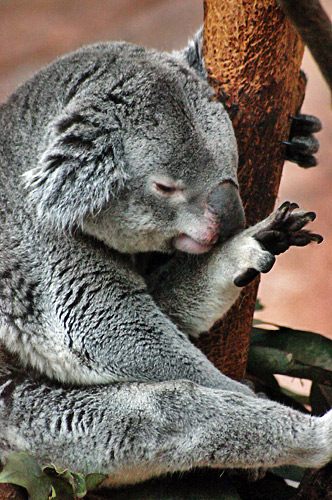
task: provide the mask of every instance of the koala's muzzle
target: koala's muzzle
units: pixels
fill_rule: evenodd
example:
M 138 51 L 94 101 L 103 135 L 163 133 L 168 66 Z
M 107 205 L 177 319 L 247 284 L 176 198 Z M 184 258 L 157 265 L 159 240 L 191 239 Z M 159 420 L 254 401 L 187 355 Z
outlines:
M 237 188 L 232 182 L 224 182 L 217 187 L 208 197 L 208 210 L 213 216 L 217 218 L 219 227 L 220 240 L 224 240 L 242 230 L 245 226 L 245 215 L 241 199 Z

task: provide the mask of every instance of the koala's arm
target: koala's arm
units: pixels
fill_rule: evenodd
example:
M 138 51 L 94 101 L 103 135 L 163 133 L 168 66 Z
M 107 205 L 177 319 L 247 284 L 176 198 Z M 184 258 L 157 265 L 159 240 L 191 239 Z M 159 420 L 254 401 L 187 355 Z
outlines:
M 9 296 L 4 298 L 2 310 L 9 312 L 3 318 L 3 327 L 0 331 L 0 338 L 11 352 L 16 352 L 22 361 L 52 379 L 67 383 L 90 385 L 118 382 L 157 382 L 168 380 L 186 379 L 208 387 L 218 387 L 250 395 L 250 390 L 241 384 L 232 381 L 220 373 L 157 306 L 150 295 L 143 280 L 111 252 L 92 241 L 81 241 L 63 237 L 44 259 L 41 253 L 32 264 L 35 273 L 39 273 L 41 281 L 29 296 L 29 303 L 25 306 L 34 313 L 29 321 L 25 315 L 21 321 L 15 319 L 15 311 L 20 312 L 21 302 L 12 300 L 11 291 L 13 275 L 25 283 L 27 290 L 31 289 L 27 276 L 21 276 L 23 262 L 18 267 L 15 262 L 6 264 Z
M 215 321 L 224 315 L 239 295 L 241 288 L 249 283 L 261 272 L 266 273 L 271 269 L 275 261 L 275 256 L 287 250 L 291 245 L 300 246 L 306 245 L 312 241 L 320 242 L 323 238 L 302 228 L 310 221 L 314 220 L 315 213 L 297 210 L 297 205 L 286 202 L 266 219 L 254 226 L 244 230 L 225 242 L 217 245 L 211 252 L 198 256 L 178 253 L 170 261 L 149 277 L 149 283 L 150 291 L 159 306 L 181 330 L 193 336 L 197 336 L 200 332 L 205 331 L 211 327 Z
M 232 392 L 206 388 L 185 380 L 167 381 L 156 384 L 118 384 L 101 387 L 56 387 L 42 381 L 12 377 L 1 377 L 0 394 L 0 435 L 7 445 L 4 454 L 11 450 L 27 451 L 39 458 L 41 465 L 51 461 L 60 466 L 86 473 L 99 471 L 108 474 L 112 485 L 141 481 L 153 476 L 200 467 L 239 468 L 267 467 L 288 464 L 315 467 L 325 464 L 332 456 L 331 442 L 332 432 L 332 411 L 322 418 L 312 417 L 267 400 L 241 396 Z

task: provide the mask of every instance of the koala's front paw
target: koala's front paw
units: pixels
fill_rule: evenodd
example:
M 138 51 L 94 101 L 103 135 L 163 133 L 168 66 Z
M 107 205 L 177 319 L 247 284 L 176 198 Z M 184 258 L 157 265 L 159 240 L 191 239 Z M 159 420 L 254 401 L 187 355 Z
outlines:
M 291 246 L 305 246 L 313 241 L 321 243 L 323 239 L 321 235 L 313 233 L 307 230 L 303 229 L 308 223 L 314 220 L 316 216 L 314 212 L 308 212 L 301 210 L 296 210 L 299 206 L 295 203 L 285 202 L 274 212 L 266 219 L 244 232 L 259 244 L 259 249 L 255 257 L 256 263 L 242 272 L 235 278 L 234 283 L 237 287 L 242 287 L 248 285 L 260 272 L 267 273 L 272 267 L 275 260 L 274 256 L 284 252 Z
M 274 255 L 278 255 L 284 252 L 291 246 L 305 246 L 314 241 L 320 244 L 323 240 L 322 236 L 303 229 L 308 222 L 312 222 L 316 217 L 315 212 L 307 212 L 302 210 L 294 211 L 300 207 L 295 203 L 285 202 L 272 214 L 266 220 L 266 226 L 253 235 L 255 239 L 261 243 L 265 249 Z

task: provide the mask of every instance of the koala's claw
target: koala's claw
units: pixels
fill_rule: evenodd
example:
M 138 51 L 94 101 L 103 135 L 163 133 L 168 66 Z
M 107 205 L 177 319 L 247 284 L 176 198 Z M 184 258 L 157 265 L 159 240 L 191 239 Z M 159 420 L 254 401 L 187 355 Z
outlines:
M 319 150 L 319 142 L 312 134 L 321 131 L 322 126 L 320 121 L 316 116 L 300 114 L 295 116 L 291 116 L 292 122 L 289 141 L 283 141 L 283 144 L 286 145 L 286 159 L 299 165 L 304 168 L 309 168 L 317 165 L 317 160 L 314 155 Z
M 272 220 L 265 228 L 254 235 L 255 239 L 260 242 L 265 249 L 274 255 L 278 255 L 284 252 L 291 246 L 305 246 L 313 241 L 320 243 L 324 240 L 322 236 L 303 229 L 306 224 L 313 221 L 316 217 L 315 212 L 293 211 L 299 207 L 296 203 L 284 202 L 273 215 Z
M 248 268 L 244 273 L 234 279 L 234 282 L 235 286 L 239 287 L 243 287 L 247 285 L 252 281 L 259 275 L 259 271 L 253 268 Z M 272 267 L 273 263 L 271 266 Z

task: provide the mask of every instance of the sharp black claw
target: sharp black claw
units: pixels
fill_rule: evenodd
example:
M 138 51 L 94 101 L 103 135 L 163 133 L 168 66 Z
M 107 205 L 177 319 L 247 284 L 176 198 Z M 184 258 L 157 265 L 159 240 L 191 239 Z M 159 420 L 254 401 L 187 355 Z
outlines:
M 316 213 L 314 212 L 307 212 L 305 216 L 305 219 L 306 217 L 309 221 L 313 222 L 316 218 Z
M 289 148 L 293 148 L 298 151 L 306 151 L 307 149 L 307 148 L 306 144 L 300 142 L 298 143 L 290 141 L 280 141 Z M 292 153 L 288 152 L 290 153 L 288 154 L 294 154 Z
M 279 212 L 284 214 L 285 213 L 288 211 L 291 205 L 292 204 L 288 201 L 284 201 L 286 202 L 283 202 L 281 206 L 278 209 Z
M 324 240 L 322 236 L 318 234 L 312 233 L 310 231 L 302 230 L 301 231 L 293 233 L 291 237 L 291 245 L 298 246 L 305 246 L 312 242 L 320 243 Z
M 308 154 L 309 155 L 298 152 L 294 152 L 290 154 L 287 150 L 286 153 L 286 160 L 290 161 L 297 164 L 299 166 L 303 168 L 311 168 L 317 166 L 318 162 L 316 158 L 312 155 Z
M 313 233 L 308 233 L 310 234 L 310 238 L 312 242 L 313 241 L 319 244 L 322 243 L 322 242 L 324 239 L 321 235 Z

